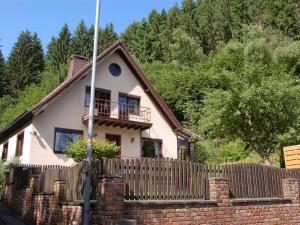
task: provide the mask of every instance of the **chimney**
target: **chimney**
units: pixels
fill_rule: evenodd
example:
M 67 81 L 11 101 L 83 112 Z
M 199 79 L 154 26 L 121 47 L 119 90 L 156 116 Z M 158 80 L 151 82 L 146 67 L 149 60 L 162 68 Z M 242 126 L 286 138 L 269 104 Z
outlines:
M 67 78 L 68 79 L 72 77 L 76 74 L 85 66 L 89 63 L 87 58 L 79 55 L 73 54 L 71 56 L 71 61 L 69 67 Z

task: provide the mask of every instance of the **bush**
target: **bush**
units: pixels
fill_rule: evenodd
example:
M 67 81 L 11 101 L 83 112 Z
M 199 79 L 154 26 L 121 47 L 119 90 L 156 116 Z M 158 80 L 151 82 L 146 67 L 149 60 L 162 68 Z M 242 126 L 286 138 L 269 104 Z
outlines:
M 93 159 L 96 160 L 100 160 L 110 158 L 114 158 L 116 154 L 120 149 L 114 142 L 101 141 L 95 140 L 93 142 Z M 86 160 L 87 143 L 86 139 L 82 138 L 80 138 L 77 142 L 69 144 L 65 152 L 65 153 L 68 157 L 72 158 L 77 162 L 82 162 L 85 158 Z
M 1 198 L 3 190 L 4 176 L 4 174 L 7 170 L 7 165 L 2 161 L 0 161 L 0 198 Z
M 245 145 L 241 140 L 237 139 L 237 140 L 225 143 L 219 147 L 219 156 L 222 160 L 224 162 L 235 162 L 245 158 L 249 155 L 249 151 L 245 150 Z

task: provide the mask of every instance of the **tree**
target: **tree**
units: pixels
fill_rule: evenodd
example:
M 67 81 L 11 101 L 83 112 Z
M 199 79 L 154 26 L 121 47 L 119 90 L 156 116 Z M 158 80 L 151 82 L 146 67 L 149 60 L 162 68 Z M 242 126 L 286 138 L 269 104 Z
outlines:
M 33 83 L 38 83 L 40 80 L 40 74 L 44 69 L 44 56 L 42 47 L 41 42 L 36 33 L 32 35 L 28 30 L 22 32 L 19 36 L 17 41 L 14 46 L 8 58 L 7 63 L 7 75 L 10 81 L 9 86 L 9 93 L 12 95 L 19 95 L 21 91 L 25 89 L 25 87 Z
M 150 46 L 150 55 L 149 60 L 152 61 L 158 60 L 162 60 L 163 55 L 162 52 L 162 42 L 159 35 L 161 31 L 160 32 L 161 24 L 161 19 L 159 14 L 156 10 L 152 10 L 152 11 L 149 16 L 148 21 L 149 26 L 148 27 L 148 33 L 147 38 Z
M 119 37 L 118 38 L 118 34 L 114 31 L 114 27 L 112 23 L 108 23 L 110 24 L 106 25 L 104 29 L 100 29 L 99 36 L 99 42 L 100 52 L 103 51 L 113 44 L 113 43 L 117 41 Z
M 170 44 L 172 45 L 170 47 L 172 56 L 172 60 L 180 64 L 184 64 L 191 65 L 195 63 L 195 62 L 199 62 L 200 60 L 204 59 L 204 54 L 203 54 L 201 46 L 191 37 L 185 32 L 179 28 L 173 32 L 173 40 L 174 44 Z
M 5 71 L 5 60 L 2 54 L 1 48 L 0 50 L 0 97 L 2 97 L 5 93 L 6 86 L 8 85 L 8 82 Z
M 182 27 L 186 33 L 187 31 L 187 33 L 192 36 L 196 35 L 195 29 L 196 31 L 196 26 L 194 18 L 195 14 L 196 5 L 194 1 L 195 0 L 184 0 L 182 4 L 181 17 L 181 23 Z
M 92 54 L 93 48 L 91 47 L 93 43 L 93 28 L 91 28 L 88 30 L 83 19 L 79 23 L 73 36 L 70 45 L 70 54 L 76 54 L 89 58 L 93 57 L 92 56 Z
M 200 6 L 197 9 L 197 20 L 198 34 L 200 37 L 203 48 L 204 53 L 207 54 L 211 51 L 216 49 L 218 42 L 221 38 L 220 29 L 220 16 L 219 12 L 218 5 L 215 0 L 206 0 L 201 2 Z
M 272 1 L 268 0 L 267 2 L 269 3 L 267 7 L 265 7 L 264 14 L 265 20 L 268 25 L 271 26 L 276 29 L 280 30 L 290 37 L 295 37 L 299 40 L 299 33 L 300 29 L 299 25 L 299 21 L 297 17 L 299 17 L 300 4 L 299 1 L 291 0 L 274 0 Z
M 239 138 L 250 148 L 256 151 L 263 159 L 266 164 L 270 163 L 270 154 L 274 152 L 277 148 L 291 136 L 290 134 L 299 129 L 300 97 L 300 87 L 282 65 L 273 62 L 268 53 L 268 46 L 266 43 L 253 40 L 247 44 L 232 43 L 225 48 L 220 55 L 216 56 L 214 67 L 211 71 L 214 77 L 215 82 L 220 82 L 221 87 L 207 89 L 205 98 L 202 118 L 199 122 L 199 131 L 213 137 L 226 137 L 233 140 Z M 232 67 L 231 62 L 232 59 L 240 61 L 235 67 Z
M 71 34 L 70 32 L 67 24 L 64 24 L 57 38 L 53 37 L 50 42 L 48 46 L 47 57 L 47 61 L 48 65 L 52 66 L 57 69 L 59 69 L 60 65 L 62 64 L 66 65 L 68 63 L 70 56 L 70 50 Z
M 148 32 L 149 30 L 149 26 L 148 22 L 144 19 L 140 22 L 136 22 L 130 25 L 122 35 L 122 39 L 129 50 L 140 62 L 148 62 L 149 59 L 151 59 L 150 54 L 150 45 Z

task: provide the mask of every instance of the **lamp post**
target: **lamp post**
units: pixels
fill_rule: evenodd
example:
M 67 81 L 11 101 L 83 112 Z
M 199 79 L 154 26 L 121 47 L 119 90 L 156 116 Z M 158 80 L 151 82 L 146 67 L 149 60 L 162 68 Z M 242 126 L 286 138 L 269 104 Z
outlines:
M 94 38 L 93 53 L 92 68 L 91 87 L 89 110 L 88 134 L 87 145 L 86 171 L 86 175 L 84 187 L 84 193 L 83 216 L 83 225 L 89 225 L 90 223 L 90 202 L 91 180 L 91 169 L 92 155 L 93 135 L 94 113 L 95 98 L 94 100 L 95 92 L 95 84 L 96 72 L 98 41 L 99 18 L 100 10 L 100 6 L 101 0 L 96 0 L 96 12 L 95 21 Z

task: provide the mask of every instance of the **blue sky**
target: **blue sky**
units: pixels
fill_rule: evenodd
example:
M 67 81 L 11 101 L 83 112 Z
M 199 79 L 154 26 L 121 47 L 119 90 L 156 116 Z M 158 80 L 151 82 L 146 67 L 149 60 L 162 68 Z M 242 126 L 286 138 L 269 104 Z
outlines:
M 28 29 L 33 32 L 37 32 L 43 43 L 44 50 L 52 36 L 56 36 L 64 23 L 67 23 L 72 31 L 74 30 L 80 19 L 84 19 L 88 26 L 94 24 L 95 8 L 95 4 L 96 0 L 1 0 L 0 9 L 0 43 L 2 51 L 5 57 L 7 57 L 17 37 L 22 30 Z M 153 8 L 159 11 L 164 8 L 168 9 L 173 6 L 176 2 L 181 6 L 181 0 L 102 0 L 100 20 L 101 26 L 103 26 L 110 22 L 114 24 L 116 32 L 120 33 L 131 23 L 134 21 L 138 21 L 144 17 L 146 17 Z

